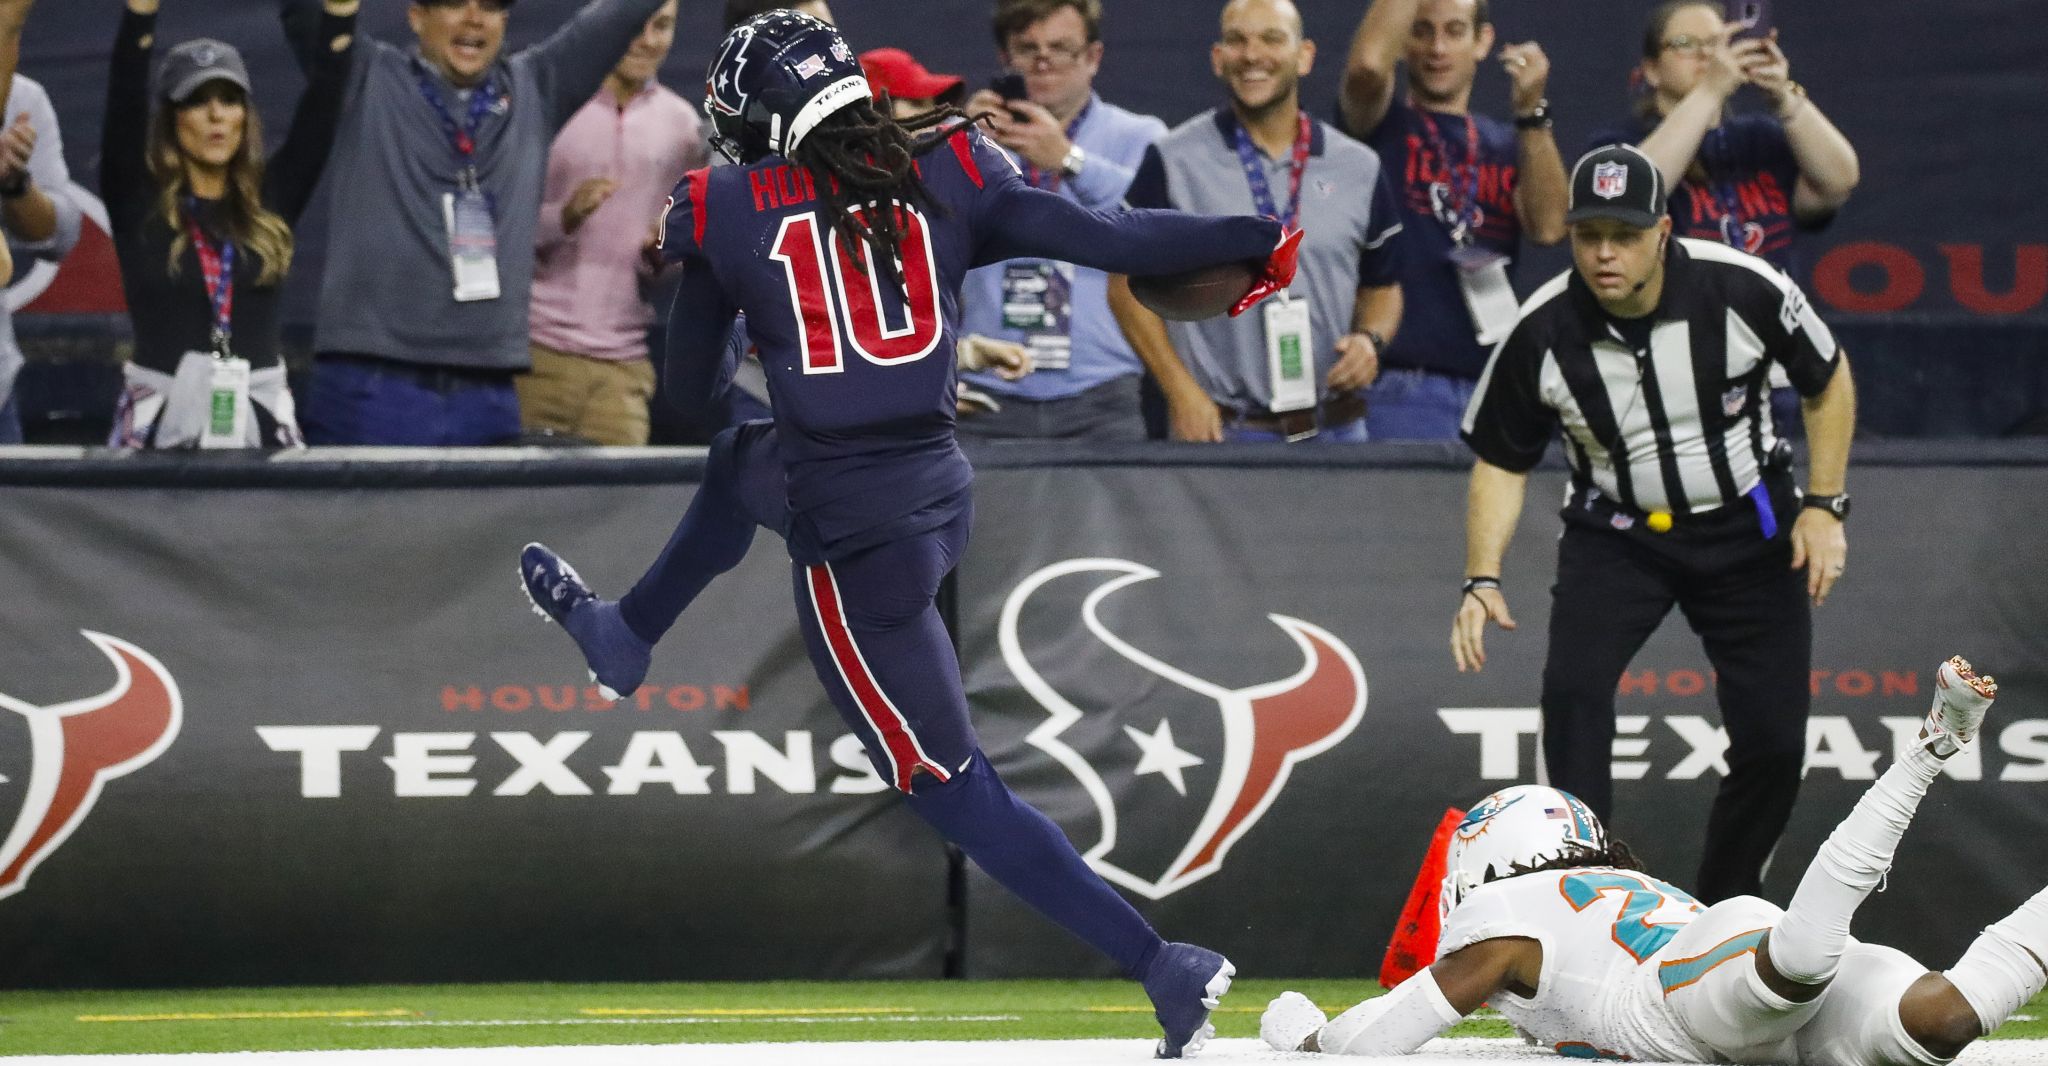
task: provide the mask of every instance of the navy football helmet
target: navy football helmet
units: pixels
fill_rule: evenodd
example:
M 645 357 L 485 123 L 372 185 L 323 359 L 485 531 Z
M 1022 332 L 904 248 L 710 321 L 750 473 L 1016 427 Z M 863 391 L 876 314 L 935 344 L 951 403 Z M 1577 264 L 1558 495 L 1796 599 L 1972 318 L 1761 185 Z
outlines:
M 791 9 L 763 13 L 734 28 L 725 38 L 708 70 L 704 109 L 713 127 L 712 145 L 734 162 L 748 164 L 770 154 L 790 155 L 821 120 L 847 106 L 870 98 L 870 89 L 859 63 L 837 30 L 822 21 Z

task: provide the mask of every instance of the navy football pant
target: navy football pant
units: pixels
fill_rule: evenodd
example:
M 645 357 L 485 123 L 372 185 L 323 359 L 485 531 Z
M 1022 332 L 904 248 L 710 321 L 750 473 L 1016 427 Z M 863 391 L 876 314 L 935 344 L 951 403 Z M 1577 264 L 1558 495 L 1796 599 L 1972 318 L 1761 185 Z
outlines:
M 940 584 L 968 543 L 971 509 L 942 526 L 817 565 L 793 563 L 793 584 L 799 617 L 812 664 L 840 716 L 861 740 L 878 774 L 923 818 L 1007 890 L 1110 958 L 1129 976 L 1139 977 L 1164 942 L 1136 910 L 1093 871 L 1054 823 L 1014 795 L 981 753 L 970 723 L 958 660 L 934 600 Z M 712 446 L 704 484 L 655 564 L 621 603 L 621 614 L 641 638 L 656 642 L 708 582 L 743 559 L 756 522 L 784 533 L 782 480 L 772 432 L 754 423 L 721 434 Z

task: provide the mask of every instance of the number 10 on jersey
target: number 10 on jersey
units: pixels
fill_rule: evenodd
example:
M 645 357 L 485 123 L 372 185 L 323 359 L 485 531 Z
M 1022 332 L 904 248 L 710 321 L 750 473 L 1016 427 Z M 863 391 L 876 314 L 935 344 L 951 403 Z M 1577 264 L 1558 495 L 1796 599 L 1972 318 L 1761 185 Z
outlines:
M 801 367 L 805 374 L 843 373 L 848 347 L 866 361 L 884 366 L 919 361 L 934 351 L 942 333 L 937 272 L 926 218 L 913 206 L 895 203 L 901 237 L 900 268 L 904 283 L 903 323 L 892 326 L 886 317 L 882 289 L 885 275 L 878 269 L 872 245 L 860 241 L 858 265 L 840 232 L 824 225 L 815 211 L 784 218 L 769 255 L 783 266 L 792 304 L 800 320 Z M 850 211 L 857 221 L 866 217 L 867 207 Z M 828 265 L 824 246 L 829 240 L 833 253 Z

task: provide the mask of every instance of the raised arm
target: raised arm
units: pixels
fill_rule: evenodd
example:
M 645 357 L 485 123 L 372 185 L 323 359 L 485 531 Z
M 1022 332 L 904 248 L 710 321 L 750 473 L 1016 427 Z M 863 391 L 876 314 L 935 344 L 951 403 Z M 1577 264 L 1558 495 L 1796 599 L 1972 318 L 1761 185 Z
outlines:
M 643 27 L 666 0 L 591 0 L 555 34 L 516 59 L 532 63 L 547 114 L 550 133 L 557 132 L 600 87 L 606 74 L 617 65 Z
M 1345 126 L 1352 135 L 1363 139 L 1383 121 L 1394 97 L 1398 64 L 1419 8 L 1420 0 L 1373 0 L 1353 36 L 1341 82 L 1340 107 Z
M 1775 32 L 1764 43 L 1764 51 L 1748 66 L 1748 76 L 1769 99 L 1782 127 L 1800 173 L 1794 196 L 1794 214 L 1803 219 L 1825 218 L 1840 210 L 1860 181 L 1860 161 L 1851 143 L 1789 75 L 1789 61 L 1777 43 Z
M 1755 39 L 1720 45 L 1709 57 L 1706 69 L 1696 86 L 1669 111 L 1655 129 L 1637 146 L 1657 165 L 1668 187 L 1681 183 L 1698 154 L 1706 134 L 1722 122 L 1723 110 L 1730 96 L 1748 80 L 1744 67 L 1762 53 L 1763 42 Z
M 360 0 L 325 0 L 315 45 L 307 70 L 308 79 L 286 137 L 269 162 L 265 178 L 265 203 L 289 223 L 295 223 L 309 202 L 329 156 L 341 120 L 348 82 L 356 51 L 355 21 Z
M 23 78 L 2 114 L 11 114 L 14 120 L 0 137 L 0 154 L 4 154 L 9 171 L 0 178 L 0 220 L 19 250 L 46 261 L 60 261 L 77 244 L 83 214 L 77 195 L 73 192 L 56 113 L 45 90 Z
M 0 110 L 4 110 L 18 63 L 20 38 L 34 0 L 0 0 Z
M 110 61 L 101 147 L 100 188 L 113 236 L 119 241 L 134 231 L 153 203 L 145 157 L 148 120 L 151 114 L 150 71 L 155 41 L 157 0 L 127 0 L 117 32 Z

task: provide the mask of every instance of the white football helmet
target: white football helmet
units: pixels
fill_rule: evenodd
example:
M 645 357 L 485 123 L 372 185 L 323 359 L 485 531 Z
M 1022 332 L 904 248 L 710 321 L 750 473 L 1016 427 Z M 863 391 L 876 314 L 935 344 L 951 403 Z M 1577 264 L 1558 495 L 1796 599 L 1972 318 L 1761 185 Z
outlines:
M 1511 875 L 1516 867 L 1528 867 L 1584 849 L 1604 852 L 1608 846 L 1607 832 L 1592 811 L 1580 799 L 1558 789 L 1537 785 L 1519 785 L 1495 792 L 1472 806 L 1453 834 L 1446 856 L 1446 873 L 1440 899 L 1440 911 L 1445 916 L 1483 883 Z

